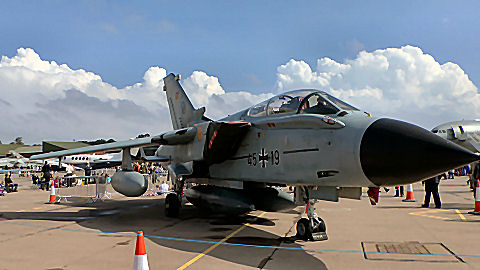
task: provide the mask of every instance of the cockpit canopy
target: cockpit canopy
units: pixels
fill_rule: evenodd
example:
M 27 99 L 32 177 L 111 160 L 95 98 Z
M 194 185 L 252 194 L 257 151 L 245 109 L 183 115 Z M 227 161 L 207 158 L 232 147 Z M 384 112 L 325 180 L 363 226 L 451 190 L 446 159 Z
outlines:
M 341 111 L 358 111 L 358 109 L 324 92 L 316 90 L 295 90 L 271 98 L 250 108 L 247 114 L 251 117 L 255 117 L 270 116 L 282 114 L 294 114 L 298 113 L 309 114 L 318 114 L 329 115 L 336 114 Z

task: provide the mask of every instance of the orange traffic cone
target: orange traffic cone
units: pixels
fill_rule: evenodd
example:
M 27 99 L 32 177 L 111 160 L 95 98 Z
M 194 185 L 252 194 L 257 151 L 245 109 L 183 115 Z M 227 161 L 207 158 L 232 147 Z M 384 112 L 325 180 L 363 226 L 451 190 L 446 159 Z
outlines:
M 149 270 L 148 262 L 147 257 L 143 233 L 142 231 L 138 231 L 137 234 L 136 246 L 135 253 L 133 268 L 133 270 Z
M 414 197 L 413 188 L 412 184 L 411 184 L 407 185 L 407 187 L 406 198 L 403 200 L 401 201 L 406 202 L 414 202 L 416 201 Z
M 480 215 L 480 181 L 478 180 L 476 181 L 475 198 L 475 207 L 473 212 L 469 212 L 469 214 L 471 214 Z
M 56 199 L 55 188 L 54 182 L 52 180 L 50 195 L 49 203 L 56 203 Z

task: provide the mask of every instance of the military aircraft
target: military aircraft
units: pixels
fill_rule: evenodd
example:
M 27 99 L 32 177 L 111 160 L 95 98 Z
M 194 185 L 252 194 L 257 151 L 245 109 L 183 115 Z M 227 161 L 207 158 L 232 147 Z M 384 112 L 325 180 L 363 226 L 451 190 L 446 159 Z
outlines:
M 473 152 L 480 152 L 480 120 L 462 120 L 460 121 L 448 122 L 434 127 L 431 131 L 436 134 L 461 146 Z
M 25 168 L 32 165 L 41 165 L 42 162 L 37 160 L 31 160 L 28 158 L 24 157 L 18 153 L 11 149 L 7 155 L 9 157 L 1 158 L 0 161 L 0 168 Z
M 325 222 L 315 214 L 314 204 L 318 200 L 338 201 L 340 197 L 361 199 L 362 187 L 374 187 L 409 184 L 441 173 L 479 159 L 479 156 L 420 127 L 393 119 L 374 117 L 322 91 L 311 89 L 291 91 L 274 97 L 215 122 L 204 116 L 205 108 L 195 109 L 180 84 L 178 76 L 170 74 L 163 81 L 174 130 L 154 136 L 37 155 L 32 159 L 41 159 L 116 149 L 123 150 L 122 170 L 114 174 L 111 182 L 114 189 L 127 196 L 140 196 L 147 190 L 147 182 L 143 176 L 133 171 L 131 157 L 128 153 L 130 148 L 158 145 L 155 155 L 158 161 L 163 161 L 168 169 L 174 188 L 174 193 L 168 194 L 165 200 L 165 214 L 171 217 L 179 215 L 183 195 L 195 206 L 213 211 L 241 214 L 252 210 L 281 211 L 290 209 L 299 204 L 306 205 L 306 218 L 301 218 L 297 223 L 297 237 L 308 240 L 322 240 L 327 239 Z M 292 197 L 277 187 L 296 186 Z M 193 183 L 192 187 L 184 190 L 185 183 Z

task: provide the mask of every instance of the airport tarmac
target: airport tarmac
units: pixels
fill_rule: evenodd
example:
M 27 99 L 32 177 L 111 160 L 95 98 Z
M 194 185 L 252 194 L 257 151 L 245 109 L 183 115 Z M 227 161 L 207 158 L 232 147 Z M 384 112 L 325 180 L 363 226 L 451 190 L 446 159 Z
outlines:
M 329 202 L 318 202 L 315 210 L 326 222 L 329 239 L 321 242 L 306 242 L 294 239 L 296 222 L 305 209 L 300 207 L 288 213 L 253 212 L 245 218 L 226 219 L 222 217 L 204 215 L 191 205 L 185 205 L 178 219 L 164 217 L 163 209 L 164 198 L 160 196 L 129 198 L 114 193 L 113 199 L 94 203 L 72 202 L 56 204 L 46 204 L 50 192 L 32 189 L 26 178 L 15 176 L 14 181 L 21 184 L 21 191 L 0 197 L 0 269 L 131 269 L 133 263 L 136 231 L 143 230 L 146 237 L 146 246 L 150 269 L 374 269 L 480 269 L 480 217 L 468 214 L 473 208 L 474 200 L 466 184 L 466 177 L 458 177 L 454 180 L 442 180 L 440 191 L 443 209 L 428 208 L 420 208 L 424 194 L 422 184 L 414 184 L 416 202 L 402 202 L 400 198 L 394 198 L 394 188 L 387 193 L 382 190 L 379 205 L 371 206 L 366 196 L 361 201 L 342 199 L 339 203 Z

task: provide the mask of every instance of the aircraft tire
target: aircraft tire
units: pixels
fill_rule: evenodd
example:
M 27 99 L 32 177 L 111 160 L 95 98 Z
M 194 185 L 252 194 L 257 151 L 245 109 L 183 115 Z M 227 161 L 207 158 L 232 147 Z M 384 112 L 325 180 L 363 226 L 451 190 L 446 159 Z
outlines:
M 176 194 L 170 193 L 169 195 L 168 193 L 165 199 L 165 215 L 168 217 L 177 217 L 179 216 L 180 208 L 180 202 Z
M 296 237 L 303 240 L 308 240 L 312 239 L 312 232 L 309 220 L 305 218 L 301 218 L 297 223 L 297 227 L 296 225 L 297 232 Z

